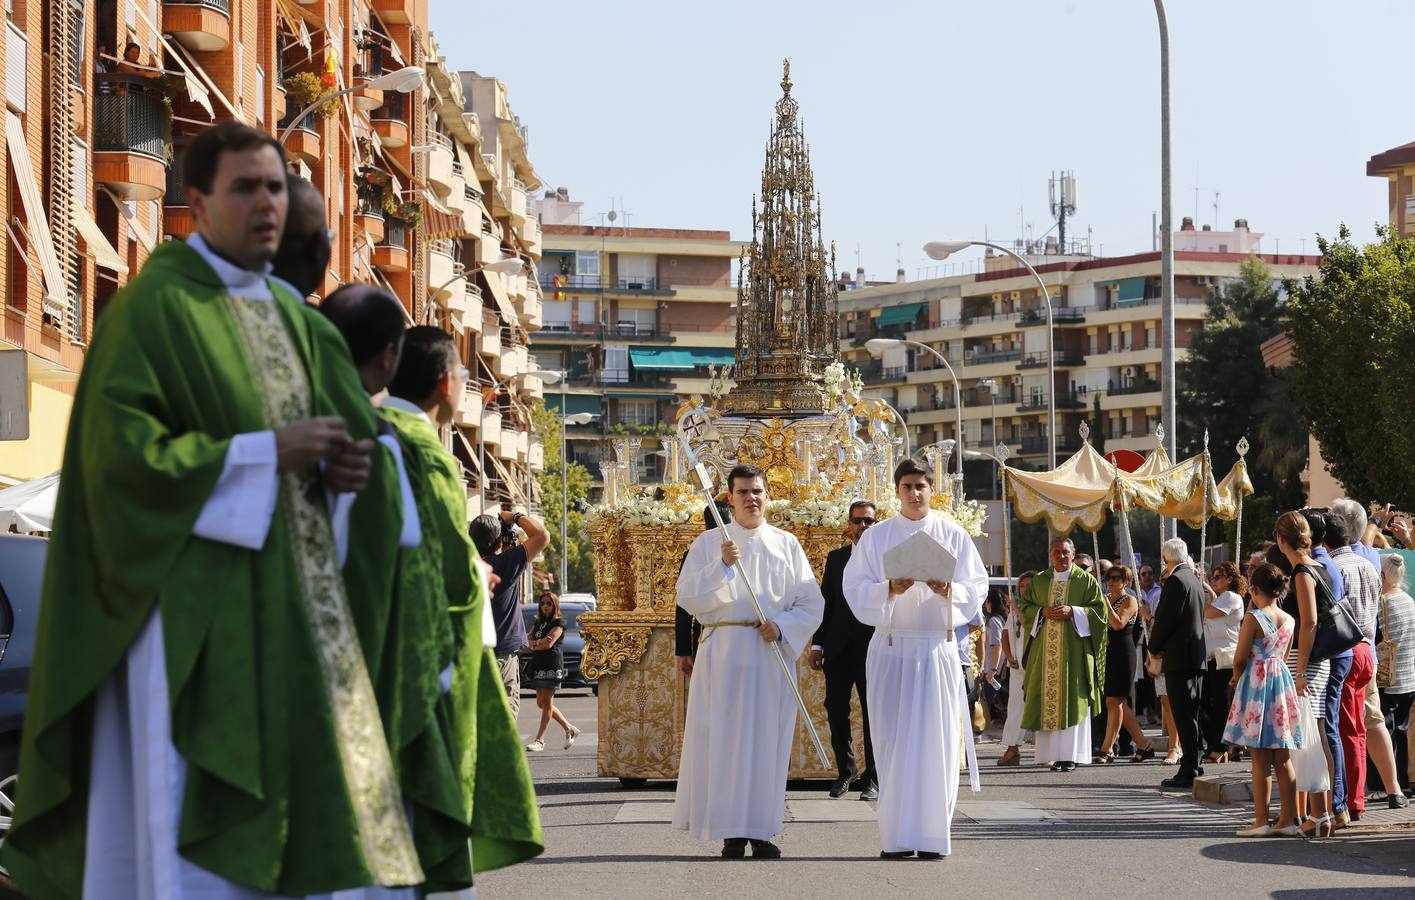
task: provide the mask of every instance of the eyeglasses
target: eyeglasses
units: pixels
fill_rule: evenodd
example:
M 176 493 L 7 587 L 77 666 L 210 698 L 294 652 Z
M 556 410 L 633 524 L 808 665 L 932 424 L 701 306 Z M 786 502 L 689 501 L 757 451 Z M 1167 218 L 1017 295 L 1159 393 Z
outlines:
M 856 525 L 873 525 L 876 521 L 876 519 L 872 517 L 852 517 L 849 523 Z
M 1124 583 L 1126 579 L 1120 575 L 1115 575 L 1111 576 L 1108 576 L 1106 580 L 1109 582 L 1119 582 Z

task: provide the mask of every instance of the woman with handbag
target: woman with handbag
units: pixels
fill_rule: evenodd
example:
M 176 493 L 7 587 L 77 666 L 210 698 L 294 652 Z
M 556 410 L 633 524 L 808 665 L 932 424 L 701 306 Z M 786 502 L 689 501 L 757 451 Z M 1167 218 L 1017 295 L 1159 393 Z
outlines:
M 1132 569 L 1122 564 L 1110 566 L 1106 574 L 1108 634 L 1104 681 L 1104 700 L 1106 708 L 1106 728 L 1100 749 L 1093 762 L 1107 764 L 1115 762 L 1115 747 L 1123 724 L 1135 743 L 1137 751 L 1132 760 L 1146 760 L 1154 757 L 1155 750 L 1143 732 L 1129 704 L 1129 699 L 1135 680 L 1138 662 L 1134 631 L 1139 601 L 1128 589 L 1133 583 Z
M 1277 544 L 1291 570 L 1292 581 L 1289 587 L 1286 611 L 1298 621 L 1295 685 L 1298 694 L 1307 696 L 1322 728 L 1327 754 L 1329 779 L 1333 789 L 1306 793 L 1310 810 L 1301 828 L 1305 837 L 1329 837 L 1334 831 L 1333 796 L 1344 796 L 1342 749 L 1337 729 L 1340 714 L 1329 715 L 1327 703 L 1335 681 L 1335 695 L 1339 700 L 1341 683 L 1350 667 L 1350 649 L 1346 650 L 1344 665 L 1333 666 L 1331 660 L 1312 654 L 1318 631 L 1318 590 L 1330 601 L 1331 591 L 1325 568 L 1312 554 L 1312 533 L 1306 518 L 1299 512 L 1287 512 L 1278 519 L 1276 527 Z
M 1215 566 L 1209 578 L 1215 595 L 1204 605 L 1203 624 L 1207 656 L 1203 687 L 1201 715 L 1202 732 L 1207 753 L 1203 759 L 1206 764 L 1227 763 L 1229 755 L 1223 739 L 1231 695 L 1229 685 L 1233 677 L 1235 656 L 1244 615 L 1243 595 L 1248 591 L 1247 583 L 1233 562 L 1226 561 Z
M 1397 773 L 1403 798 L 1391 793 L 1387 802 L 1393 809 L 1405 805 L 1399 800 L 1412 795 L 1409 767 L 1411 757 L 1409 719 L 1412 703 L 1415 699 L 1415 600 L 1404 590 L 1405 566 L 1402 556 L 1391 554 L 1381 556 L 1382 593 L 1377 624 L 1376 652 L 1377 664 L 1376 679 L 1382 711 L 1394 745 Z

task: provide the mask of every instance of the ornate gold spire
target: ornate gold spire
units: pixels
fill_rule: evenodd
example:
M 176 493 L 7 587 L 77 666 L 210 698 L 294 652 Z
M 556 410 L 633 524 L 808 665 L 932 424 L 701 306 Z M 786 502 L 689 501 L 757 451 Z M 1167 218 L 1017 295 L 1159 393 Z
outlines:
M 719 408 L 730 414 L 765 414 L 788 417 L 821 414 L 825 409 L 824 368 L 838 356 L 837 313 L 833 250 L 829 258 L 821 236 L 820 201 L 814 187 L 808 148 L 799 122 L 797 101 L 791 96 L 790 61 L 783 64 L 782 96 L 776 103 L 776 119 L 767 147 L 760 199 L 753 198 L 753 241 L 743 254 L 741 283 L 739 287 L 735 387 L 722 401 Z

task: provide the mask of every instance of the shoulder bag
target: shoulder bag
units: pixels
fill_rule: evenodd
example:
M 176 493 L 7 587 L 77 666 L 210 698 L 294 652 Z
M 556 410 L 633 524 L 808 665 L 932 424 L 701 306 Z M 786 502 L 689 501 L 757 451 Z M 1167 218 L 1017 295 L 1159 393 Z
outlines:
M 1388 622 L 1388 599 L 1382 595 L 1380 602 L 1382 640 L 1375 645 L 1375 654 L 1377 665 L 1375 677 L 1377 688 L 1388 689 L 1394 682 L 1398 643 L 1390 638 Z
M 1328 659 L 1350 649 L 1362 641 L 1364 637 L 1345 598 L 1334 599 L 1326 581 L 1308 567 L 1302 567 L 1316 582 L 1316 633 L 1309 659 L 1309 663 Z

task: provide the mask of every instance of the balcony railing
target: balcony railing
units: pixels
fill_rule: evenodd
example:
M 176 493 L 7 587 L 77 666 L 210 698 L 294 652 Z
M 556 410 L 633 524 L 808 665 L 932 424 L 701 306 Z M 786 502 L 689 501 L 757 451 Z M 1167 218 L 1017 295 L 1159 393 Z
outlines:
M 173 6 L 182 5 L 188 5 L 201 6 L 221 12 L 229 17 L 230 13 L 230 0 L 164 0 L 164 4 Z
M 1046 437 L 1035 436 L 1022 438 L 1020 442 L 1020 449 L 1022 454 L 1044 454 L 1050 449 L 1050 439 Z M 1075 452 L 1080 449 L 1081 443 L 1080 438 L 1068 435 L 1057 439 L 1057 450 L 1058 454 Z
M 428 242 L 428 247 L 431 252 L 440 253 L 456 260 L 456 250 L 454 242 L 449 239 L 435 239 Z
M 299 118 L 298 122 L 294 129 L 314 134 L 318 134 L 317 118 L 318 110 L 311 110 Z M 282 118 L 277 127 L 282 130 L 288 127 L 295 121 L 295 117 L 299 114 L 300 110 L 291 106 Z
M 1057 350 L 1053 355 L 1056 366 L 1070 366 L 1081 365 L 1084 360 L 1084 354 L 1074 351 Z M 1025 354 L 1019 364 L 1019 368 L 1024 369 L 1046 367 L 1048 354 L 1044 351 Z
M 622 277 L 618 279 L 615 286 L 621 290 L 641 290 L 650 291 L 657 290 L 657 279 L 651 276 L 649 277 Z
M 557 276 L 561 279 L 561 283 L 558 287 L 555 282 L 556 275 L 541 274 L 538 279 L 542 288 L 549 290 L 587 290 L 602 290 L 601 279 L 599 275 L 575 274 Z
M 454 151 L 454 145 L 452 139 L 448 136 L 438 131 L 434 130 L 429 132 L 429 136 L 431 143 L 441 146 L 450 151 Z M 454 168 L 457 164 L 454 158 Z
M 1021 350 L 1006 350 L 983 353 L 976 353 L 966 358 L 966 365 L 977 366 L 1018 361 L 1021 357 Z
M 94 150 L 142 153 L 166 163 L 166 127 L 169 116 L 158 81 L 136 75 L 100 73 L 97 78 L 94 112 Z
M 1056 405 L 1058 409 L 1071 409 L 1080 408 L 1084 406 L 1089 394 L 1084 392 L 1062 392 L 1057 394 Z M 1045 394 L 1031 394 L 1025 397 L 1017 406 L 1021 412 L 1044 410 L 1049 408 L 1048 400 Z
M 381 218 L 385 218 L 385 213 L 382 204 L 382 189 L 373 186 L 367 185 L 359 187 L 356 209 L 358 215 Z
M 468 183 L 464 188 L 464 196 L 469 202 L 478 203 L 482 198 L 482 194 L 479 189 Z M 454 171 L 458 171 L 461 162 L 457 162 L 454 166 Z
M 394 217 L 387 217 L 386 222 L 384 239 L 379 246 L 388 246 L 406 250 L 407 246 L 406 234 L 407 226 L 404 220 Z
M 1057 324 L 1072 324 L 1085 322 L 1086 307 L 1053 307 L 1053 321 Z M 1044 309 L 1027 309 L 1020 313 L 1018 323 L 1019 327 L 1046 323 L 1046 313 Z
M 1156 380 L 1141 381 L 1115 387 L 1107 386 L 1106 394 L 1113 396 L 1130 395 L 1154 392 L 1160 390 Z
M 174 143 L 172 160 L 166 169 L 166 185 L 163 201 L 164 207 L 185 207 L 187 203 L 184 178 L 185 158 L 188 142 L 184 140 L 180 143 Z

